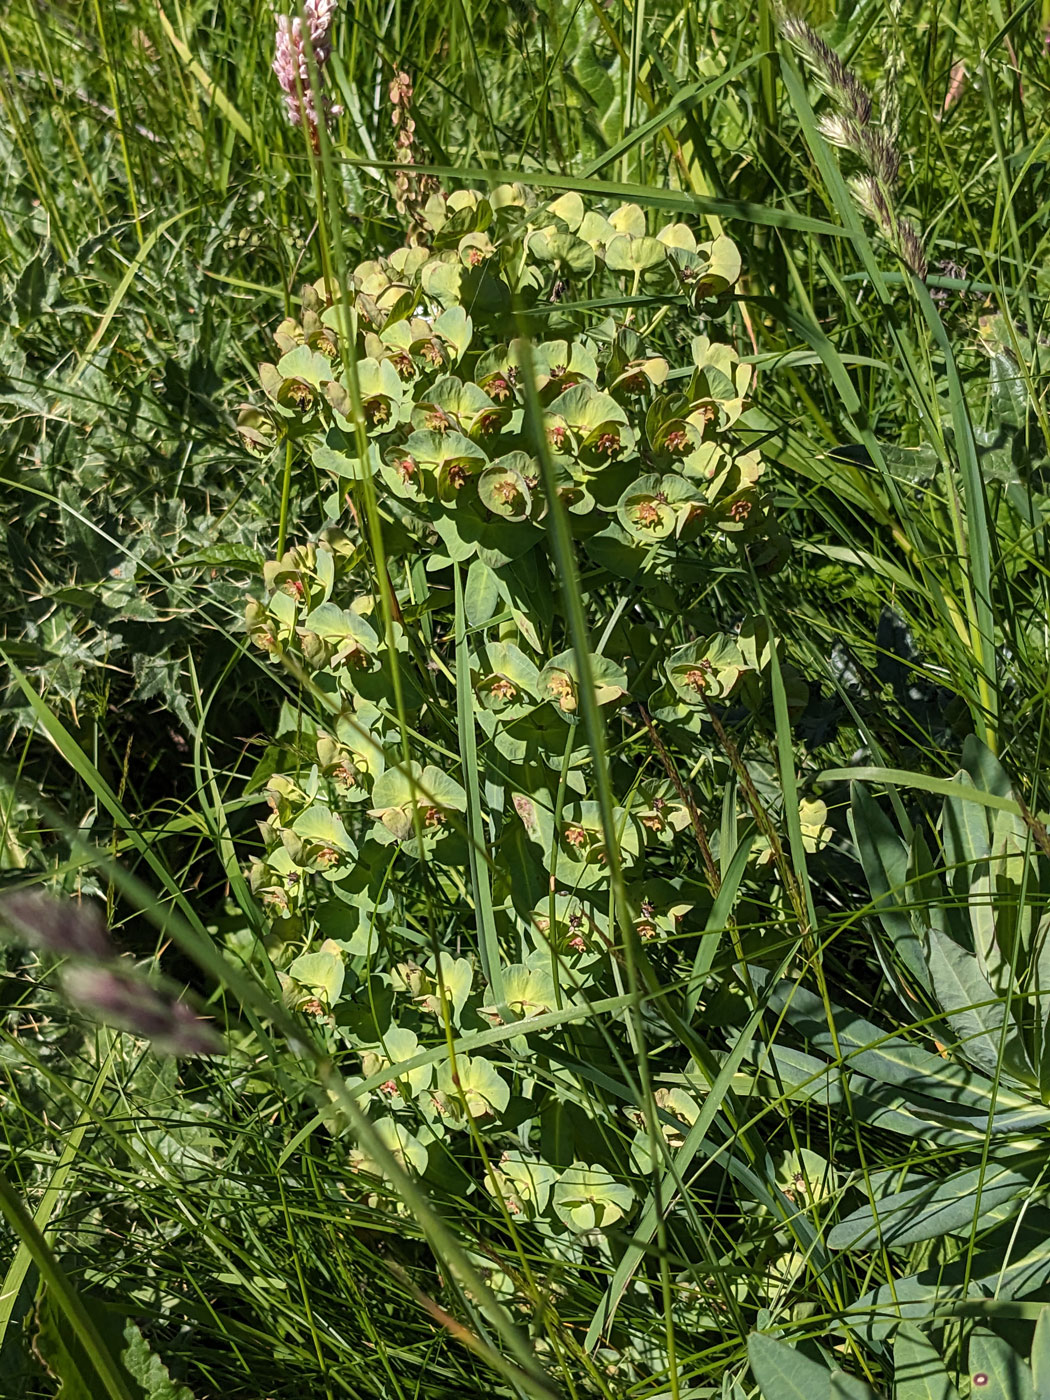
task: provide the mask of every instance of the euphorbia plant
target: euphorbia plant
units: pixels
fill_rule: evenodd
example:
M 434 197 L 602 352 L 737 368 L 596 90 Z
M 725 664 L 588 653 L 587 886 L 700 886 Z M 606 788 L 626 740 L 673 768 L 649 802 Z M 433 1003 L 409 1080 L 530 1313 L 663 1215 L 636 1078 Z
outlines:
M 735 437 L 752 375 L 718 321 L 731 305 L 740 257 L 725 236 L 704 243 L 681 222 L 652 228 L 638 206 L 588 211 L 575 193 L 541 204 L 509 185 L 482 196 L 467 191 L 427 204 L 427 241 L 362 263 L 344 288 L 320 282 L 303 290 L 301 318 L 280 324 L 276 359 L 260 369 L 269 415 L 245 411 L 246 441 L 257 447 L 280 433 L 319 482 L 313 539 L 266 567 L 264 595 L 248 605 L 249 635 L 300 686 L 301 710 L 288 715 L 259 775 L 272 807 L 251 879 L 274 916 L 270 947 L 292 1003 L 307 1010 L 356 1077 L 373 1118 L 396 1119 L 404 1164 L 458 1193 L 484 1187 L 573 1259 L 630 1213 L 642 1151 L 616 1127 L 576 1144 L 568 1117 L 553 1142 L 545 1125 L 577 1091 L 593 1106 L 585 1080 L 550 1061 L 532 1026 L 624 989 L 624 929 L 684 982 L 713 896 L 703 813 L 689 776 L 704 760 L 728 772 L 712 724 L 746 734 L 762 723 L 773 644 L 762 621 L 718 612 L 716 581 L 774 568 L 786 550 L 764 490 L 761 454 Z M 564 514 L 576 550 L 589 638 L 586 657 L 571 636 L 547 534 L 555 511 Z M 611 738 L 609 771 L 599 775 L 585 725 L 588 685 Z M 346 979 L 324 978 L 302 958 L 319 948 L 346 959 Z M 450 1037 L 489 1036 L 468 1054 L 448 1051 Z M 611 785 L 614 852 L 599 793 Z M 755 879 L 775 879 L 756 847 Z M 483 1159 L 463 1145 L 493 1141 Z

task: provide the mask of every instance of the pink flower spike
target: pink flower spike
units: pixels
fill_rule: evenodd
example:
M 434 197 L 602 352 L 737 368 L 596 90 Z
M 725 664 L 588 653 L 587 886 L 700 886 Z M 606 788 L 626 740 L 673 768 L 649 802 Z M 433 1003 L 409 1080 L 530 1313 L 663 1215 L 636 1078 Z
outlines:
M 331 102 L 322 92 L 320 116 L 317 110 L 310 74 L 308 44 L 316 65 L 318 86 L 323 85 L 324 69 L 331 52 L 329 36 L 338 0 L 305 0 L 302 15 L 281 15 L 277 17 L 275 41 L 275 57 L 272 67 L 282 91 L 288 116 L 292 126 L 306 126 L 314 149 L 318 149 L 318 128 L 322 119 L 326 125 L 342 112 L 342 108 Z

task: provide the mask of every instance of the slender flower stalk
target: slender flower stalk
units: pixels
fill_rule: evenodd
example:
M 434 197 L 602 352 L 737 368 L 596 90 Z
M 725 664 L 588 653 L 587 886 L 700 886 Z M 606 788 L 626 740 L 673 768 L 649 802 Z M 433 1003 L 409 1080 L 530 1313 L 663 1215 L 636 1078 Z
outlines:
M 331 52 L 330 34 L 338 0 L 304 0 L 301 16 L 279 15 L 277 21 L 273 69 L 282 90 L 289 119 L 293 125 L 305 127 L 315 151 L 319 149 L 318 129 L 322 120 L 326 125 L 343 111 L 322 92 L 315 93 L 310 67 L 310 53 L 313 59 L 316 83 L 319 88 L 324 80 L 324 70 Z
M 413 165 L 422 163 L 426 156 L 416 137 L 416 124 L 412 114 L 414 91 L 412 79 L 408 73 L 399 70 L 389 85 L 388 94 L 391 107 L 391 122 L 396 133 L 397 156 L 400 162 Z M 414 224 L 430 196 L 440 190 L 439 182 L 432 176 L 402 168 L 397 171 L 395 179 L 395 204 L 399 215 L 410 215 Z

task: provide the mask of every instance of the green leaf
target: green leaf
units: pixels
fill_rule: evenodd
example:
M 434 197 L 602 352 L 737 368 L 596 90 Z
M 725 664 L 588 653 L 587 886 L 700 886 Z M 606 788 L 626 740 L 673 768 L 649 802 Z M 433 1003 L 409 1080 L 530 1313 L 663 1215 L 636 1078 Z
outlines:
M 595 265 L 594 250 L 585 242 L 571 233 L 558 231 L 547 233 L 537 229 L 529 239 L 529 250 L 539 261 L 553 264 L 559 276 L 587 278 L 593 273 Z
M 590 381 L 585 381 L 566 390 L 552 401 L 547 410 L 548 414 L 563 419 L 570 429 L 585 438 L 612 424 L 627 424 L 627 416 L 623 408 L 611 396 L 600 391 Z
M 483 470 L 478 480 L 478 495 L 483 505 L 495 514 L 508 521 L 521 521 L 527 519 L 532 509 L 532 496 L 523 474 L 529 463 L 527 454 L 518 452 L 499 459 Z
M 738 644 L 729 636 L 718 634 L 708 638 L 689 643 L 677 649 L 667 660 L 664 667 L 666 675 L 678 697 L 688 705 L 701 707 L 709 700 L 723 698 L 731 693 L 742 675 L 748 668 Z
M 903 1092 L 924 1095 L 947 1106 L 955 1106 L 979 1118 L 993 1110 L 1026 1109 L 1032 1106 L 1029 1098 L 1002 1082 L 997 1086 L 984 1075 L 940 1057 L 889 1032 L 855 1013 L 834 1006 L 830 1008 L 835 1030 L 834 1036 L 829 1029 L 827 1012 L 821 1000 L 788 980 L 769 991 L 769 1006 L 788 1021 L 820 1052 L 836 1060 L 840 1054 L 846 1066 L 882 1083 L 896 1086 Z M 762 987 L 768 974 L 752 964 L 750 974 L 757 986 Z
M 161 1358 L 152 1351 L 134 1322 L 101 1302 L 82 1296 L 82 1300 L 98 1330 L 119 1362 L 121 1379 L 131 1400 L 194 1400 L 193 1392 L 187 1387 L 174 1381 Z M 58 1385 L 56 1400 L 101 1400 L 93 1368 L 49 1290 L 45 1288 L 38 1305 L 35 1322 L 34 1351 Z
M 748 828 L 739 842 L 730 862 L 723 873 L 721 886 L 705 925 L 695 957 L 686 995 L 686 1009 L 691 1014 L 695 1011 L 706 978 L 711 968 L 722 935 L 727 929 L 752 848 L 754 833 L 753 828 Z
M 960 770 L 951 781 L 951 787 L 961 796 L 948 798 L 943 805 L 941 827 L 945 850 L 945 858 L 952 887 L 964 894 L 970 882 L 979 871 L 990 854 L 991 831 L 989 810 L 962 797 L 976 792 L 977 788 L 968 772 Z
M 443 1065 L 439 1075 L 439 1087 L 452 1103 L 464 1106 L 470 1117 L 476 1119 L 504 1112 L 510 1102 L 510 1086 L 491 1062 L 480 1056 L 457 1057 L 455 1073 L 450 1062 Z
M 424 1173 L 428 1164 L 428 1155 L 426 1147 L 407 1127 L 392 1117 L 386 1116 L 370 1125 L 381 1147 L 390 1153 L 397 1165 L 417 1176 Z M 365 1148 L 357 1148 L 350 1152 L 351 1166 L 358 1170 L 363 1170 L 378 1178 L 386 1175 L 381 1167 Z
M 1034 1331 L 1031 1354 L 1031 1366 L 1036 1394 L 1039 1400 L 1046 1400 L 1050 1395 L 1050 1303 L 1040 1310 Z
M 841 1370 L 836 1369 L 831 1371 L 831 1386 L 832 1400 L 876 1400 L 875 1393 L 865 1382 Z
M 462 957 L 454 958 L 443 952 L 437 960 L 431 959 L 428 965 L 435 996 L 423 998 L 423 1008 L 435 1014 L 441 1014 L 437 994 L 439 989 L 438 968 L 440 962 L 441 981 L 447 1002 L 451 1005 L 452 1021 L 458 1025 L 473 985 L 474 969 L 469 959 Z
M 958 1391 L 952 1382 L 939 1352 L 924 1333 L 911 1324 L 902 1324 L 895 1335 L 893 1349 L 894 1373 L 894 1400 L 959 1400 Z
M 959 946 L 952 938 L 935 927 L 928 929 L 928 963 L 933 994 L 942 1006 L 957 1037 L 961 1054 L 991 1075 L 997 1074 L 1001 1044 L 1004 1061 L 1010 1070 L 1023 1078 L 1030 1078 L 1031 1072 L 1019 1034 L 1010 1020 L 1005 999 L 997 995 L 981 972 L 977 957 Z
M 288 969 L 290 976 L 322 997 L 328 1007 L 332 1008 L 337 1004 L 344 984 L 345 966 L 342 950 L 331 940 L 326 940 L 319 951 L 302 954 L 291 963 Z
M 965 803 L 971 803 L 994 810 L 1002 810 L 1021 815 L 1021 809 L 1016 801 L 996 794 L 962 786 L 958 781 L 934 777 L 912 771 L 875 766 L 859 766 L 855 768 L 831 769 L 822 771 L 816 780 L 822 784 L 858 781 L 891 784 L 895 786 L 928 792 Z M 1047 820 L 1041 815 L 1040 820 Z
M 938 351 L 943 354 L 956 457 L 966 515 L 967 559 L 974 617 L 970 625 L 969 643 L 973 656 L 978 704 L 973 706 L 975 725 L 991 739 L 995 734 L 999 700 L 992 581 L 992 521 L 974 438 L 973 424 L 963 382 L 953 349 L 940 314 L 922 278 L 912 277 L 912 287 Z
M 302 839 L 352 855 L 356 854 L 357 848 L 338 815 L 321 802 L 315 802 L 298 815 L 291 825 L 291 829 Z
M 574 191 L 568 191 L 549 203 L 549 212 L 563 221 L 570 232 L 575 233 L 578 229 L 586 212 L 584 204 L 579 194 Z
M 499 587 L 498 580 L 493 570 L 480 560 L 474 559 L 468 569 L 464 595 L 466 618 L 471 627 L 477 627 L 489 621 L 494 614 L 499 601 Z
M 749 1361 L 764 1400 L 832 1400 L 831 1385 L 831 1372 L 786 1343 L 758 1333 L 749 1335 L 747 1345 Z
M 641 272 L 653 268 L 666 260 L 667 248 L 655 238 L 646 236 L 634 237 L 621 234 L 612 239 L 607 246 L 605 255 L 606 265 L 613 271 Z
M 351 609 L 342 609 L 329 601 L 320 604 L 309 613 L 305 621 L 305 628 L 325 641 L 338 645 L 347 640 L 352 640 L 370 653 L 379 649 L 379 637 L 367 619 Z
M 277 370 L 284 379 L 298 379 L 318 389 L 323 382 L 333 379 L 333 369 L 331 361 L 321 354 L 312 350 L 309 346 L 301 345 L 285 354 L 278 363 Z
M 633 1205 L 633 1193 L 629 1187 L 619 1182 L 602 1166 L 575 1162 L 560 1177 L 554 1189 L 554 1209 L 561 1220 L 573 1231 L 585 1233 L 595 1229 L 606 1229 L 621 1219 Z
M 882 1198 L 852 1213 L 833 1228 L 827 1239 L 830 1249 L 860 1249 L 901 1247 L 943 1235 L 964 1234 L 1013 1217 L 1031 1197 L 1033 1186 L 1045 1167 L 1045 1153 L 1032 1155 L 1026 1166 L 1016 1159 L 1003 1166 L 992 1164 L 955 1173 L 948 1178 Z
M 742 265 L 739 251 L 735 243 L 723 234 L 710 243 L 701 245 L 698 252 L 707 259 L 708 267 L 694 288 L 694 295 L 707 297 L 719 295 L 730 287 L 739 279 Z
M 537 691 L 545 699 L 556 705 L 565 714 L 575 714 L 579 703 L 579 668 L 574 651 L 561 652 L 546 663 L 538 678 Z M 605 705 L 621 697 L 627 690 L 627 675 L 618 664 L 604 656 L 591 655 L 589 667 L 593 683 L 593 691 L 597 705 Z
M 541 1214 L 546 1210 L 552 1187 L 557 1176 L 557 1170 L 546 1163 L 514 1150 L 503 1152 L 498 1167 L 486 1175 L 484 1185 L 493 1194 L 497 1185 L 504 1200 L 530 1217 Z
M 918 983 L 928 990 L 930 981 L 922 946 L 915 932 L 906 906 L 909 856 L 908 848 L 893 825 L 862 783 L 852 783 L 851 788 L 852 825 L 859 855 L 879 918 L 895 952 Z
M 466 612 L 462 573 L 457 567 L 454 578 L 457 724 L 464 779 L 465 804 L 467 816 L 468 854 L 482 967 L 496 998 L 502 1000 L 500 952 L 492 900 L 490 863 L 476 742 L 474 699 L 471 686 L 471 657 L 466 631 Z
M 169 1371 L 159 1356 L 153 1352 L 134 1323 L 128 1320 L 124 1328 L 125 1347 L 121 1358 L 128 1371 L 141 1388 L 144 1400 L 194 1400 L 193 1394 L 189 1388 L 172 1380 Z
M 918 1274 L 890 1280 L 846 1308 L 844 1316 L 853 1327 L 872 1341 L 881 1341 L 891 1334 L 901 1320 L 922 1324 L 929 1319 L 933 1310 L 955 1300 L 995 1296 L 1001 1299 L 1021 1298 L 1043 1287 L 1050 1274 L 1050 1241 L 1042 1229 L 1012 1222 L 989 1234 L 984 1248 L 977 1253 L 968 1251 L 947 1265 L 939 1260 Z
M 446 340 L 454 349 L 456 361 L 462 358 L 470 344 L 473 332 L 472 321 L 462 306 L 455 305 L 448 308 L 434 321 L 433 328 L 434 334 Z
M 414 762 L 387 769 L 376 781 L 372 794 L 373 807 L 368 811 L 396 841 L 405 843 L 416 830 L 416 809 L 423 825 L 424 850 L 440 839 L 446 828 L 448 813 L 464 811 L 467 804 L 465 791 L 455 780 L 435 766 L 427 765 L 424 769 Z M 420 855 L 418 841 L 407 848 Z
M 983 1400 L 1035 1400 L 1035 1390 L 1031 1370 L 1012 1345 L 1001 1337 L 983 1329 L 975 1329 L 970 1338 L 968 1365 L 972 1390 L 970 1394 Z

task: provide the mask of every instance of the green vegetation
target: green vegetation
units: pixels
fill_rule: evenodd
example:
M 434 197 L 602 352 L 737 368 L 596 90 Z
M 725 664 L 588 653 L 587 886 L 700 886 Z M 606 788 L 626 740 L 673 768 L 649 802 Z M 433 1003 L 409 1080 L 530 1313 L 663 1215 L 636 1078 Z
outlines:
M 1040 3 L 815 0 L 792 11 L 702 2 L 310 5 L 277 31 L 269 7 L 12 0 L 0 25 L 0 474 L 3 494 L 2 977 L 0 1395 L 81 1400 L 525 1398 L 846 1400 L 1027 1400 L 1050 1394 L 1050 816 L 1047 776 L 1050 430 L 1046 413 L 1050 10 Z

